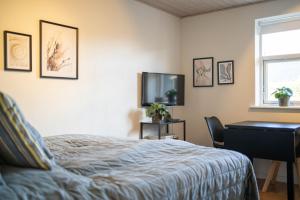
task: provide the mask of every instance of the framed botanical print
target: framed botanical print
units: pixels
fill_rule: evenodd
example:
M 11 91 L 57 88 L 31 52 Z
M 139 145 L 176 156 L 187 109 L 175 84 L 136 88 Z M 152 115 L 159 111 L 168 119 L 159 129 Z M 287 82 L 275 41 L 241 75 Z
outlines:
M 78 28 L 60 24 L 47 21 L 40 20 L 40 77 L 45 78 L 75 79 L 78 79 Z
M 29 72 L 32 71 L 32 36 L 27 34 L 8 31 L 4 31 L 4 68 L 5 70 L 16 71 L 25 71 Z
M 219 85 L 226 84 L 234 84 L 234 61 L 232 60 L 228 60 L 230 61 L 222 61 L 217 63 L 218 79 L 218 83 Z
M 213 72 L 214 58 L 212 57 L 208 57 L 204 58 L 197 58 L 193 59 L 193 87 L 213 87 Z

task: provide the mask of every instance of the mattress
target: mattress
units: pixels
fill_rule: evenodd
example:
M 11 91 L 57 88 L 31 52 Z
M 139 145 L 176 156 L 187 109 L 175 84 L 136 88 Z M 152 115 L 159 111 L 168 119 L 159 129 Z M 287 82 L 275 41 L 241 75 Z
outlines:
M 201 146 L 178 140 L 136 140 L 120 139 L 89 135 L 63 135 L 48 137 L 44 140 L 55 157 L 56 164 L 51 171 L 47 171 L 0 165 L 0 197 L 4 199 L 67 199 L 96 199 L 137 200 L 145 199 L 152 200 L 212 199 L 239 199 L 252 200 L 259 199 L 259 195 L 255 176 L 252 165 L 247 157 L 237 152 Z

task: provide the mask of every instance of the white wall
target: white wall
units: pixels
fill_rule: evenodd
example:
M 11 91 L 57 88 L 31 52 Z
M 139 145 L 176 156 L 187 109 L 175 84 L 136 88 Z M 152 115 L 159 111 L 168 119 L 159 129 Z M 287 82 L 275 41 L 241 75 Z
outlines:
M 132 0 L 14 0 L 0 0 L 0 32 L 7 30 L 31 34 L 33 38 L 33 73 L 3 71 L 3 34 L 1 34 L 0 47 L 0 90 L 9 94 L 15 98 L 27 117 L 41 132 L 44 136 L 49 135 L 75 133 L 89 133 L 120 137 L 131 136 L 137 137 L 139 126 L 138 122 L 142 116 L 142 112 L 138 107 L 140 96 L 140 78 L 138 74 L 143 71 L 176 73 L 180 73 L 180 19 L 166 13 Z M 39 23 L 40 19 L 51 21 L 77 27 L 79 28 L 79 80 L 39 79 Z
M 215 115 L 219 117 L 224 124 L 245 120 L 265 120 L 295 122 L 300 122 L 300 113 L 289 113 L 270 111 L 257 111 L 249 110 L 249 106 L 255 104 L 254 59 L 254 19 L 300 11 L 300 0 L 278 0 L 259 4 L 216 12 L 182 19 L 182 64 L 183 70 L 186 75 L 186 104 L 184 112 L 184 116 L 188 123 L 187 128 L 188 140 L 195 143 L 203 145 L 211 145 L 208 131 L 205 123 L 203 117 Z M 209 57 L 211 56 L 215 57 L 215 68 L 214 79 L 215 86 L 212 88 L 192 88 L 192 58 Z M 216 62 L 231 59 L 235 60 L 235 81 L 234 85 L 217 85 L 216 66 Z M 259 177 L 265 176 L 269 162 L 259 160 L 254 163 Z M 284 176 L 283 170 L 280 176 Z M 286 169 L 282 167 L 282 170 Z

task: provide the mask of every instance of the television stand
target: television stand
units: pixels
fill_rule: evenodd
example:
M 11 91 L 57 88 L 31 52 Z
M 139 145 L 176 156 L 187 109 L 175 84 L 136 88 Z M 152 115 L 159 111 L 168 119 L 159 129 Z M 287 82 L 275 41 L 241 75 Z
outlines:
M 166 126 L 167 128 L 166 133 L 167 131 L 167 136 L 164 138 L 166 139 L 170 137 L 166 137 L 171 135 L 169 135 L 169 125 L 171 124 L 182 123 L 183 125 L 183 140 L 186 141 L 186 122 L 185 120 L 177 119 L 172 119 L 168 121 L 151 122 L 153 121 L 141 121 L 140 124 L 140 139 L 145 139 L 143 133 L 144 125 L 149 125 L 158 127 L 157 128 L 157 138 L 159 139 L 163 139 L 162 136 L 161 132 L 161 128 L 162 126 Z

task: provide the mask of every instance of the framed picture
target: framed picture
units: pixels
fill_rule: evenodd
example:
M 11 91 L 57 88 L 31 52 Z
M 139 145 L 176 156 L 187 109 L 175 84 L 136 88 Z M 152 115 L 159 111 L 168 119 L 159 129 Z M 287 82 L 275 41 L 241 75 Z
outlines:
M 217 63 L 218 71 L 218 83 L 219 85 L 226 84 L 234 84 L 234 61 L 232 60 L 228 60 L 230 61 L 222 61 Z
M 214 61 L 213 57 L 208 57 L 204 58 L 197 58 L 193 59 L 193 87 L 213 87 L 213 67 Z
M 4 68 L 5 70 L 18 71 L 25 71 L 29 72 L 32 71 L 32 36 L 27 34 L 20 33 L 8 31 L 4 31 Z
M 45 78 L 73 79 L 78 79 L 78 28 L 51 22 L 40 20 L 40 77 Z

